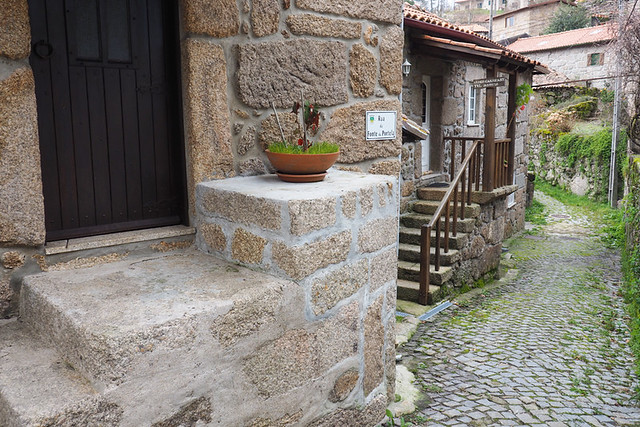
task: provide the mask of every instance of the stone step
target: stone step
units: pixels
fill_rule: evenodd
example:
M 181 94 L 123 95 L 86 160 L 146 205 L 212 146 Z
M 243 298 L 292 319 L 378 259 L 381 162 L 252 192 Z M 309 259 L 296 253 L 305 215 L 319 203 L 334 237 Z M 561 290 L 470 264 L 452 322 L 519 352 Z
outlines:
M 118 425 L 121 414 L 119 408 L 100 394 L 80 373 L 75 370 L 51 347 L 34 338 L 24 323 L 14 320 L 0 321 L 0 425 L 5 427 L 22 426 L 59 426 Z
M 432 215 L 428 215 L 414 212 L 415 213 L 409 213 L 401 216 L 401 224 L 406 227 L 411 228 L 420 228 L 424 224 L 428 224 L 432 217 Z M 462 221 L 459 217 L 456 224 L 456 231 L 464 233 L 471 233 L 475 226 L 476 222 L 476 218 L 466 218 Z M 450 220 L 451 228 L 453 223 L 453 217 Z
M 517 185 L 505 185 L 507 186 L 500 187 L 490 192 L 480 191 L 473 191 L 471 194 L 471 203 L 483 204 L 487 203 L 499 197 L 503 197 L 514 192 L 518 189 Z M 417 195 L 419 199 L 425 200 L 440 201 L 444 196 L 448 188 L 449 187 L 422 187 L 417 190 Z
M 280 330 L 269 327 L 275 318 L 302 318 L 295 307 L 305 298 L 302 290 L 293 282 L 241 267 L 190 248 L 169 253 L 130 258 L 89 268 L 48 272 L 26 277 L 22 285 L 21 317 L 37 338 L 57 350 L 61 358 L 93 387 L 120 407 L 125 426 L 148 425 L 168 419 L 195 401 L 211 402 L 213 388 L 225 388 L 224 406 L 243 400 L 248 380 L 236 384 L 235 374 L 242 371 L 242 362 L 247 355 L 255 353 Z M 219 418 L 223 409 L 209 408 Z M 80 423 L 72 425 L 97 425 L 101 423 Z M 22 381 L 33 377 L 25 374 Z
M 414 212 L 431 215 L 435 213 L 436 210 L 440 203 L 440 201 L 423 200 L 419 200 L 414 202 L 411 206 L 411 208 Z M 480 215 L 481 211 L 480 205 L 473 203 L 470 205 L 465 204 L 464 209 L 466 218 L 476 218 Z M 453 215 L 453 207 L 451 207 L 451 212 Z
M 415 245 L 420 245 L 421 235 L 421 230 L 414 228 L 400 227 L 399 235 L 400 243 L 403 243 Z M 468 240 L 468 235 L 465 233 L 457 233 L 457 236 L 449 236 L 449 249 L 462 249 Z M 432 231 L 431 236 L 431 246 L 434 247 L 436 243 L 435 231 Z M 441 247 L 444 247 L 444 236 L 441 236 Z
M 420 247 L 416 245 L 401 243 L 399 245 L 399 250 L 398 259 L 404 261 L 419 263 L 420 261 Z M 440 262 L 442 266 L 449 266 L 460 260 L 460 254 L 458 250 L 450 249 L 448 254 L 441 250 L 440 253 Z M 435 252 L 435 248 L 432 247 L 430 252 L 432 264 L 434 262 Z
M 402 300 L 416 302 L 419 300 L 419 282 L 400 279 L 397 282 L 397 297 Z M 447 296 L 446 287 L 441 287 L 433 284 L 429 286 L 429 304 L 435 304 L 443 300 Z
M 398 278 L 417 282 L 419 281 L 420 265 L 419 263 L 415 263 L 404 261 L 398 261 Z M 439 286 L 445 283 L 451 279 L 453 274 L 453 269 L 448 266 L 441 266 L 439 271 L 435 271 L 435 266 L 431 265 L 430 268 L 430 284 L 438 285 Z

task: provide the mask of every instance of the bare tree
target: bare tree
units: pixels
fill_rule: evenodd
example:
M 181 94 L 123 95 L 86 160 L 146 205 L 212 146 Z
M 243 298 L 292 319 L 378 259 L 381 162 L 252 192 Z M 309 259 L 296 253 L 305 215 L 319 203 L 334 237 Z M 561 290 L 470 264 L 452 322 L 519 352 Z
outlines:
M 640 154 L 640 13 L 636 10 L 637 0 L 631 11 L 627 16 L 620 20 L 621 25 L 616 47 L 621 74 L 625 77 L 625 88 L 630 118 L 627 124 L 629 136 L 629 147 L 633 153 Z

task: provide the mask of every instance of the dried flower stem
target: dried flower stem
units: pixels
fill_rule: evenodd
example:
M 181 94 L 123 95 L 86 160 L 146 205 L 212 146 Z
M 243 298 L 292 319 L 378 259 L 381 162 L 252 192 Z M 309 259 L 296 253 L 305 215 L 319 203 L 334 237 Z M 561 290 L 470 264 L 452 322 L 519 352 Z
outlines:
M 305 118 L 305 106 L 303 90 L 301 89 L 301 109 L 300 115 L 301 113 L 301 119 L 300 123 L 302 123 L 303 133 L 303 151 L 307 151 L 308 149 L 307 132 Z
M 284 133 L 279 119 L 278 114 L 273 101 L 271 101 L 271 105 L 273 110 L 274 111 L 277 123 L 278 126 L 281 134 L 282 142 L 285 143 L 286 143 Z

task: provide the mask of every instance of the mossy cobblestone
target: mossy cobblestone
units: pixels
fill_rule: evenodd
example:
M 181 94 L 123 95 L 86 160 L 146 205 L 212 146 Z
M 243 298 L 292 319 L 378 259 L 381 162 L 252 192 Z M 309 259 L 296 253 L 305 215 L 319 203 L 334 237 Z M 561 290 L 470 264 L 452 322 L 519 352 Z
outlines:
M 596 222 L 547 196 L 536 193 L 537 197 L 548 209 L 548 224 L 508 242 L 510 263 L 518 269 L 518 275 L 503 285 L 492 288 L 435 316 L 432 321 L 421 325 L 411 340 L 399 349 L 404 364 L 416 371 L 416 384 L 427 397 L 412 416 L 406 417 L 419 425 L 468 425 L 477 426 L 500 425 L 597 426 L 604 425 L 640 425 L 640 409 L 633 397 L 638 384 L 628 343 L 629 332 L 620 292 L 620 258 L 617 251 L 605 248 L 597 234 Z

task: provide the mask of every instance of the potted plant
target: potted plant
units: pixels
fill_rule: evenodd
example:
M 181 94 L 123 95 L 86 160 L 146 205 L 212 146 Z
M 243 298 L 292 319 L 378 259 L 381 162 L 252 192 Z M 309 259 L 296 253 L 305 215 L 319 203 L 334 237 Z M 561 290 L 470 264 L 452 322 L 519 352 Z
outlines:
M 313 182 L 322 181 L 326 175 L 326 170 L 334 164 L 339 155 L 339 145 L 328 142 L 312 142 L 308 136 L 316 132 L 319 126 L 320 113 L 314 105 L 301 96 L 301 102 L 294 102 L 292 112 L 298 115 L 298 125 L 301 136 L 297 141 L 293 142 L 286 141 L 275 107 L 272 105 L 282 138 L 281 141 L 270 143 L 266 151 L 267 156 L 272 165 L 276 169 L 278 177 L 282 180 L 288 182 Z

